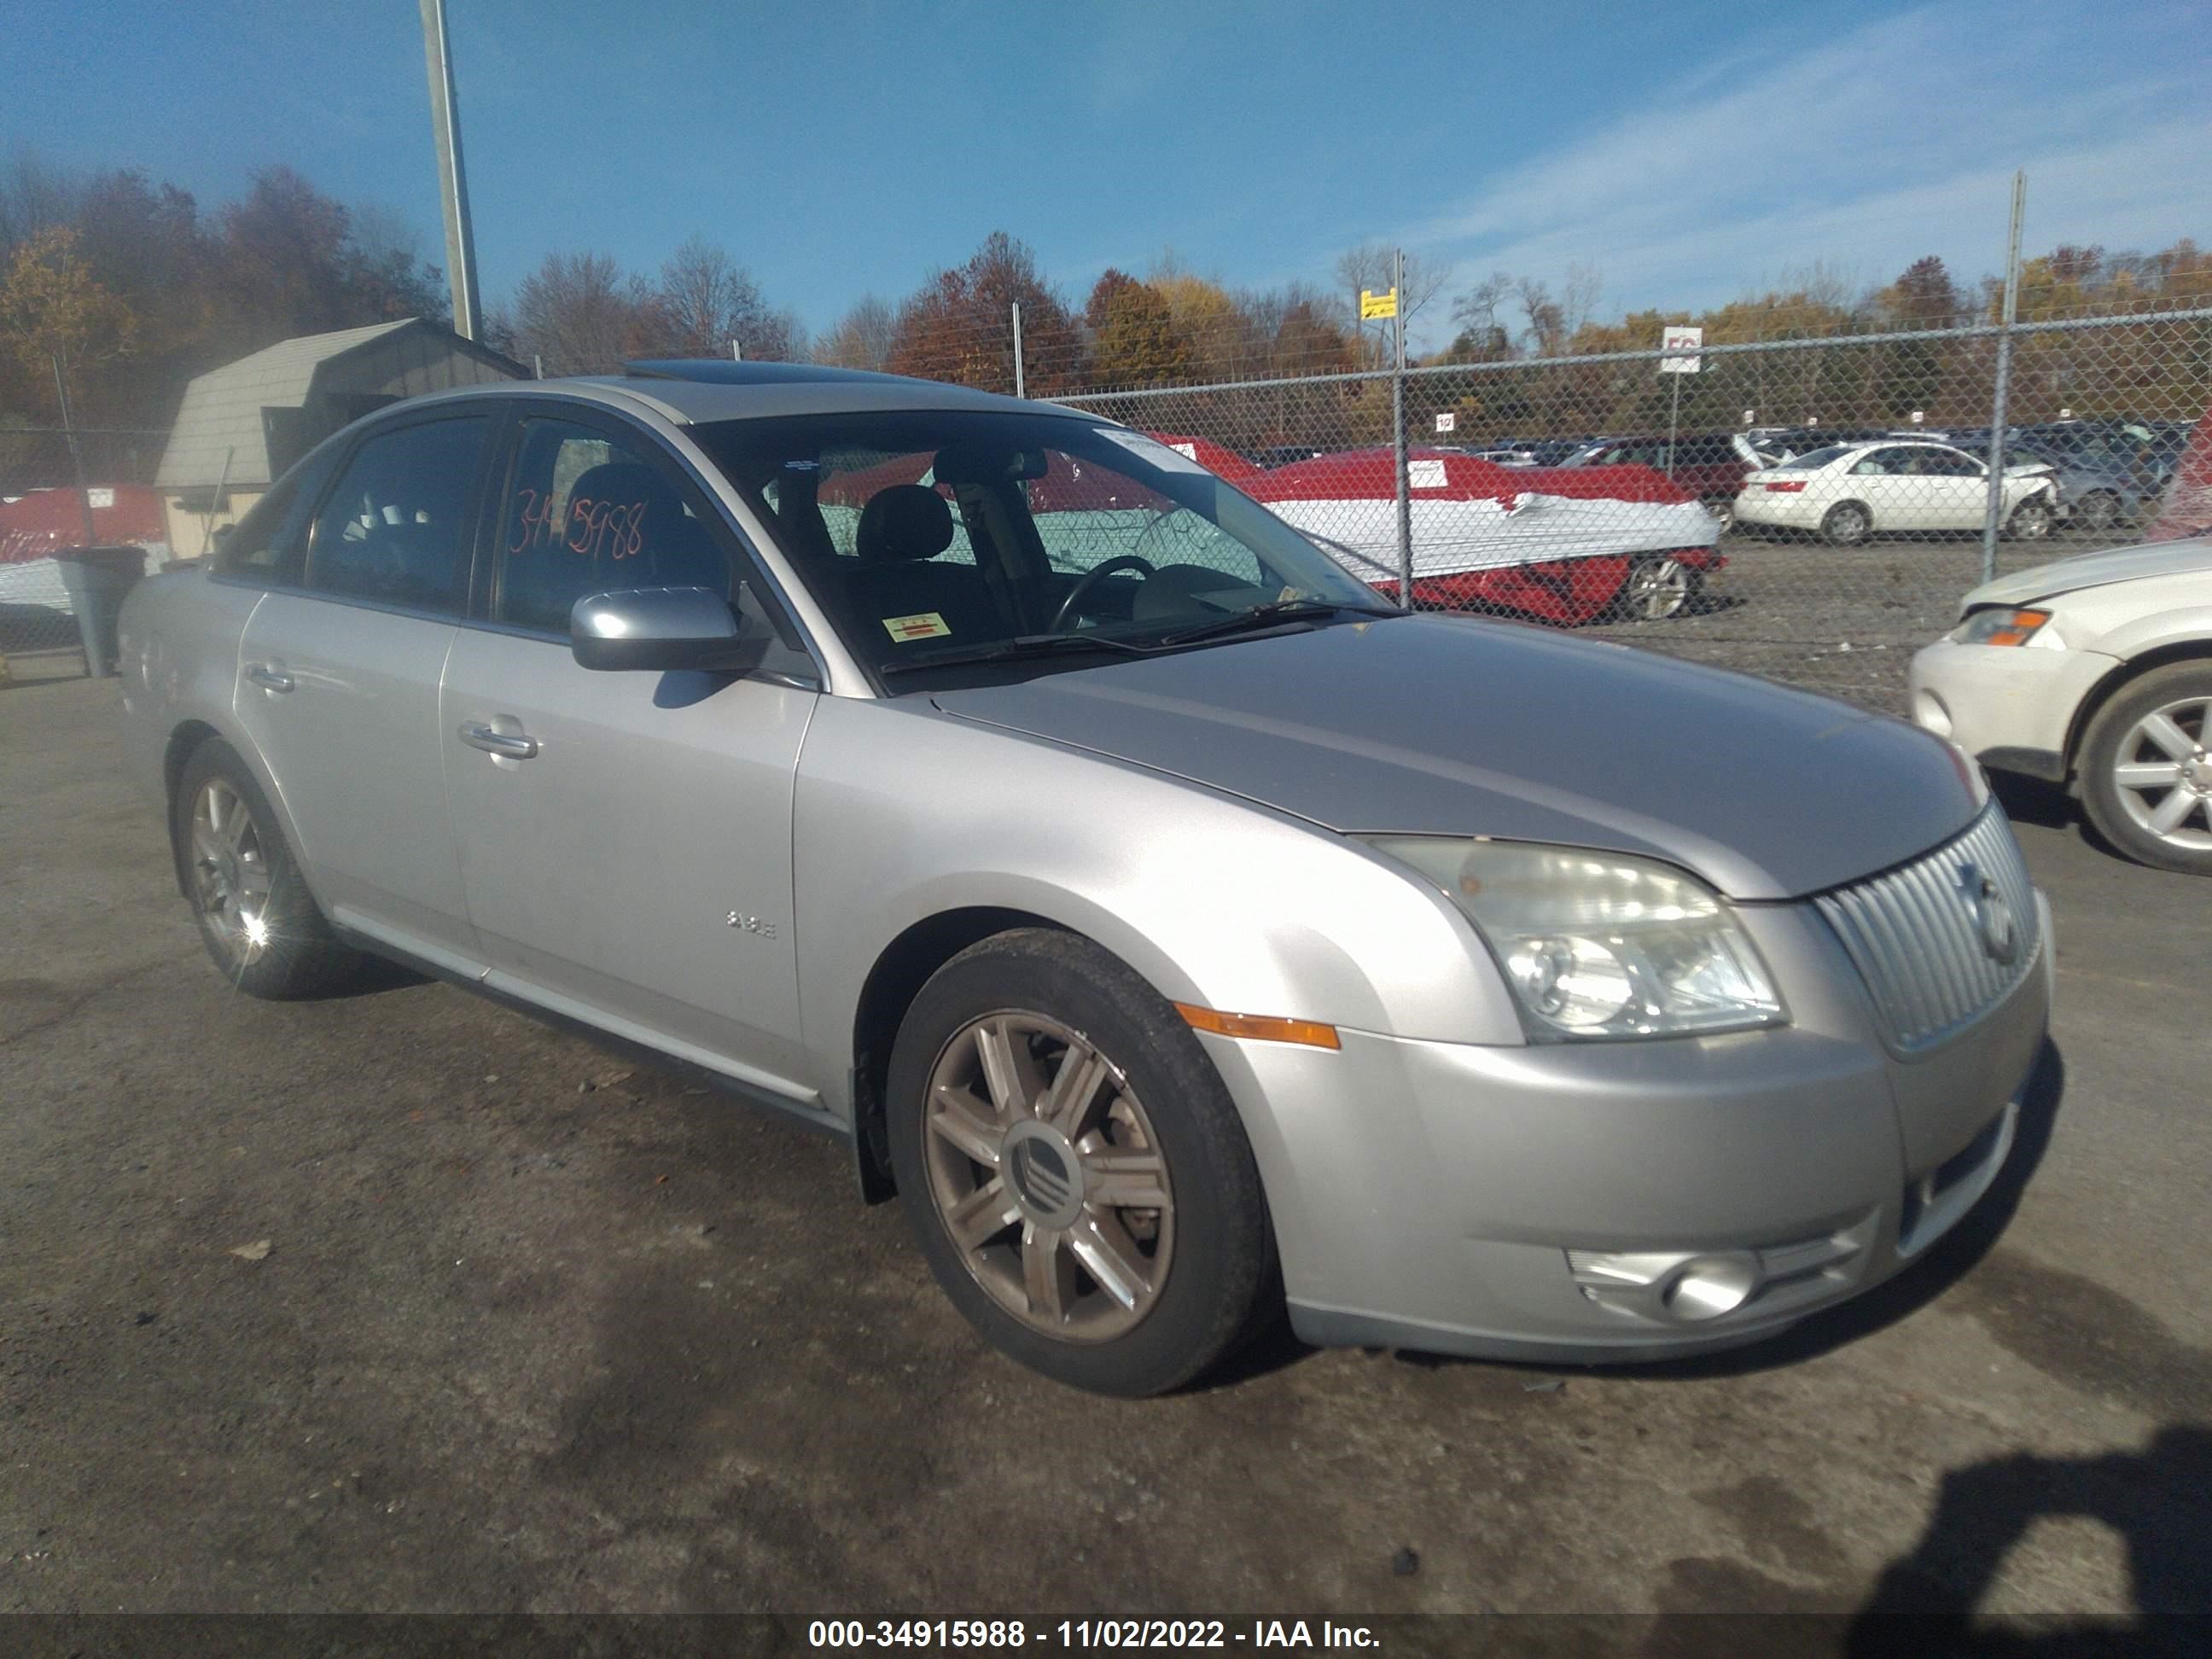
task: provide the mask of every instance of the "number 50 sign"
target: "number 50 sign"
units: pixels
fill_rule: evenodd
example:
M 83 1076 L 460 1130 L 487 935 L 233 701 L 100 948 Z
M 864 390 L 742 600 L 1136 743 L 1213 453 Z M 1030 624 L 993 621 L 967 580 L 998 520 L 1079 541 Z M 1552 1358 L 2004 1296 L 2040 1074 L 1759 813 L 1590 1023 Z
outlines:
M 1662 330 L 1662 353 L 1658 367 L 1660 372 L 1672 374 L 1696 374 L 1701 369 L 1701 356 L 1695 355 L 1702 344 L 1702 327 L 1694 325 L 1669 325 Z M 1687 352 L 1693 355 L 1671 355 Z

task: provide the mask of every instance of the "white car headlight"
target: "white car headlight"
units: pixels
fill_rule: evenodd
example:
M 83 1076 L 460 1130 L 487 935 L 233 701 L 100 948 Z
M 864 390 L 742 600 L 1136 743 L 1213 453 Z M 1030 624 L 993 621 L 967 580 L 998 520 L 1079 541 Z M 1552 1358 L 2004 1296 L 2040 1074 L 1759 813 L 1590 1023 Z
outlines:
M 1692 876 L 1657 861 L 1568 848 L 1440 837 L 1370 836 L 1366 843 L 1441 888 L 1472 922 L 1496 955 L 1533 1041 L 1611 1039 L 1719 1032 L 1783 1024 L 1787 1012 L 1754 945 L 1717 894 Z

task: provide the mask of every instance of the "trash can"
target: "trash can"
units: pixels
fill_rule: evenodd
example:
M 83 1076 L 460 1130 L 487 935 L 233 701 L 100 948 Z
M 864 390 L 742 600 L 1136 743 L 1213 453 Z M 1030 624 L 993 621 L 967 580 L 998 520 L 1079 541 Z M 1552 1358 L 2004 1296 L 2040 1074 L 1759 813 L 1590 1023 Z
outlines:
M 89 675 L 111 678 L 116 671 L 118 622 L 123 597 L 144 574 L 145 550 L 137 545 L 82 546 L 59 550 L 53 556 L 76 619 Z

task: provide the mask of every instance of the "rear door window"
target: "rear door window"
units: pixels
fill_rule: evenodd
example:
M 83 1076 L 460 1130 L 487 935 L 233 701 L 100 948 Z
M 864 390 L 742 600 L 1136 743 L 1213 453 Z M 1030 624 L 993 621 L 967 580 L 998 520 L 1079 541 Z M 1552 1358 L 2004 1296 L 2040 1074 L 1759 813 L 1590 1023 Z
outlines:
M 465 608 L 477 478 L 493 422 L 485 415 L 418 422 L 373 434 L 356 448 L 316 516 L 307 568 L 307 586 L 321 593 L 457 616 Z

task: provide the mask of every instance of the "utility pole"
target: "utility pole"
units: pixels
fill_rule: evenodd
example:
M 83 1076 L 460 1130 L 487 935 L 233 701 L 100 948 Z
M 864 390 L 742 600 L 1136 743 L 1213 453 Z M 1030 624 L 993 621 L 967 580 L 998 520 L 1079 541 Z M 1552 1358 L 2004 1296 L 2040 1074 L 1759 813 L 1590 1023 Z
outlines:
M 455 330 L 471 341 L 480 337 L 481 325 L 478 283 L 460 139 L 457 98 L 443 0 L 420 0 L 446 236 L 447 264 Z

